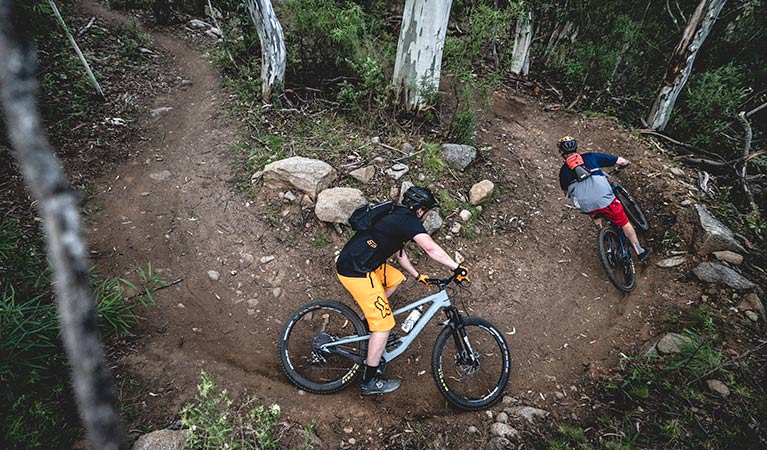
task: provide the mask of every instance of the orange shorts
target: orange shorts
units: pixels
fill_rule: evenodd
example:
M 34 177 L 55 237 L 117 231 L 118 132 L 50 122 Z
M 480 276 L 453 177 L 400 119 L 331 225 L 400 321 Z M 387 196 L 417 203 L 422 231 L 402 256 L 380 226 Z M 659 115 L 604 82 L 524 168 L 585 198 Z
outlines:
M 402 283 L 405 279 L 404 275 L 394 267 L 388 264 L 384 264 L 374 271 L 369 273 L 364 277 L 349 277 L 337 275 L 341 283 L 353 297 L 362 310 L 367 320 L 370 331 L 388 331 L 394 327 L 395 321 L 385 291 Z

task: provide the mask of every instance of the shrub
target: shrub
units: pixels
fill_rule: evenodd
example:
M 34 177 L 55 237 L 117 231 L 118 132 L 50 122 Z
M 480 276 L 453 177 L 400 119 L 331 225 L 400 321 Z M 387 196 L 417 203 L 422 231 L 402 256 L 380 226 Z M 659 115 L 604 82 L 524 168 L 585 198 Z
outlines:
M 218 391 L 213 380 L 205 371 L 201 371 L 201 383 L 197 386 L 198 394 L 191 402 L 182 408 L 181 413 L 182 424 L 189 429 L 189 436 L 184 448 L 189 450 L 248 449 L 277 449 L 278 440 L 273 431 L 280 418 L 280 406 L 274 403 L 268 408 L 256 404 L 256 400 L 248 399 L 237 408 L 233 408 L 233 403 L 225 390 Z

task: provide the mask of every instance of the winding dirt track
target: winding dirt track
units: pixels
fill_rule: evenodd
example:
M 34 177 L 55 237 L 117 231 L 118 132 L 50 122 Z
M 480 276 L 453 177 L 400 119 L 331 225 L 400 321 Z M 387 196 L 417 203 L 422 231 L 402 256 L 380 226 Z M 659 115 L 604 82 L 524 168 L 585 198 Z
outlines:
M 484 413 L 458 413 L 447 406 L 432 383 L 429 364 L 435 329 L 391 366 L 391 375 L 403 379 L 402 389 L 380 399 L 362 399 L 355 388 L 329 396 L 302 395 L 280 372 L 276 347 L 278 329 L 291 310 L 313 298 L 337 298 L 353 303 L 332 274 L 332 253 L 344 243 L 332 230 L 311 221 L 305 226 L 295 210 L 287 209 L 278 226 L 272 226 L 260 201 L 249 200 L 227 183 L 231 176 L 228 146 L 237 142 L 239 133 L 236 122 L 226 117 L 220 75 L 198 52 L 176 37 L 152 31 L 154 42 L 189 83 L 181 83 L 169 94 L 155 99 L 141 123 L 144 142 L 135 157 L 95 184 L 93 203 L 102 209 L 90 217 L 89 237 L 99 268 L 111 274 L 135 276 L 135 269 L 151 262 L 166 280 L 184 279 L 181 283 L 157 293 L 158 305 L 144 310 L 135 350 L 117 361 L 121 373 L 139 380 L 136 422 L 160 428 L 172 420 L 193 394 L 202 368 L 236 397 L 249 393 L 268 403 L 279 402 L 287 422 L 305 424 L 316 418 L 323 447 L 337 447 L 341 439 L 387 439 L 377 432 L 408 420 L 425 420 L 455 436 L 452 446 L 466 438 L 465 426 L 482 424 Z M 497 183 L 497 201 L 484 208 L 481 238 L 441 240 L 448 251 L 460 250 L 476 278 L 470 313 L 496 322 L 506 334 L 515 360 L 507 394 L 558 413 L 579 413 L 580 393 L 570 389 L 584 376 L 614 365 L 619 355 L 652 336 L 655 306 L 681 304 L 690 294 L 669 275 L 651 267 L 640 272 L 637 291 L 625 297 L 609 284 L 596 256 L 594 233 L 584 216 L 560 221 L 564 202 L 555 177 L 561 161 L 554 149 L 560 135 L 575 134 L 586 147 L 618 152 L 646 168 L 656 157 L 611 122 L 562 113 L 545 113 L 538 102 L 500 92 L 477 140 L 484 149 L 473 182 L 486 177 Z M 82 6 L 88 13 L 114 23 L 125 23 L 126 18 L 89 1 Z M 400 298 L 412 298 L 425 292 L 409 283 Z M 331 244 L 318 250 L 312 241 L 322 231 Z M 150 108 L 173 107 L 156 118 L 149 114 Z M 439 269 L 422 259 L 416 262 L 439 274 Z M 210 281 L 208 270 L 219 271 L 220 281 Z M 276 260 L 261 265 L 260 257 L 274 254 Z M 650 194 L 636 188 L 638 198 L 647 200 Z M 353 427 L 351 435 L 342 432 L 343 427 Z

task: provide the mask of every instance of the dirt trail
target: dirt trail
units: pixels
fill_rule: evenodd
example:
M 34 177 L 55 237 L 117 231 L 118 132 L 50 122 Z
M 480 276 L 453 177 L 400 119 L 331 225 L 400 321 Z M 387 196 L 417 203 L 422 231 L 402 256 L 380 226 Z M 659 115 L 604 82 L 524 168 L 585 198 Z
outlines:
M 329 230 L 288 210 L 277 227 L 273 226 L 260 203 L 245 198 L 228 183 L 231 175 L 228 146 L 238 141 L 238 124 L 226 117 L 219 73 L 195 50 L 174 36 L 152 31 L 152 37 L 186 80 L 169 94 L 156 98 L 151 108 L 172 107 L 154 118 L 148 112 L 141 125 L 144 141 L 138 155 L 95 184 L 93 203 L 102 209 L 89 219 L 89 237 L 99 268 L 113 275 L 131 275 L 150 261 L 166 280 L 184 279 L 179 284 L 157 293 L 158 305 L 147 309 L 132 351 L 118 361 L 122 371 L 139 380 L 138 421 L 162 428 L 194 393 L 201 368 L 211 373 L 219 384 L 237 396 L 248 393 L 266 402 L 279 402 L 287 420 L 304 424 L 316 418 L 324 446 L 335 447 L 342 437 L 369 438 L 366 432 L 418 417 L 446 426 L 458 425 L 457 433 L 482 422 L 483 413 L 460 414 L 447 407 L 431 381 L 429 360 L 436 330 L 426 334 L 415 347 L 391 365 L 391 375 L 403 379 L 402 389 L 381 399 L 362 399 L 355 388 L 329 396 L 304 395 L 287 383 L 279 368 L 276 347 L 278 328 L 292 309 L 314 298 L 337 298 L 352 304 L 331 271 L 333 253 L 344 241 L 330 233 L 330 245 L 318 249 L 311 243 L 318 230 Z M 563 134 L 576 134 L 587 147 L 617 151 L 643 166 L 655 158 L 609 121 L 561 113 L 544 113 L 539 102 L 500 92 L 477 140 L 486 150 L 476 172 L 498 184 L 497 202 L 484 209 L 480 239 L 441 241 L 448 251 L 459 250 L 472 268 L 475 280 L 471 314 L 491 319 L 505 331 L 515 360 L 507 394 L 560 412 L 578 412 L 579 394 L 569 389 L 587 372 L 595 373 L 616 363 L 618 352 L 627 351 L 651 335 L 655 305 L 681 303 L 688 294 L 667 275 L 651 267 L 641 271 L 637 291 L 625 297 L 609 284 L 596 256 L 594 232 L 582 215 L 560 223 L 564 202 L 555 177 L 561 161 L 555 151 L 556 139 Z M 124 17 L 87 1 L 85 10 L 106 20 L 125 23 Z M 412 298 L 424 292 L 410 283 L 399 298 Z M 416 262 L 438 274 L 438 269 L 422 259 Z M 208 270 L 219 271 L 221 280 L 211 281 Z M 262 265 L 259 258 L 273 254 L 276 260 Z M 355 429 L 350 436 L 340 431 L 349 425 Z

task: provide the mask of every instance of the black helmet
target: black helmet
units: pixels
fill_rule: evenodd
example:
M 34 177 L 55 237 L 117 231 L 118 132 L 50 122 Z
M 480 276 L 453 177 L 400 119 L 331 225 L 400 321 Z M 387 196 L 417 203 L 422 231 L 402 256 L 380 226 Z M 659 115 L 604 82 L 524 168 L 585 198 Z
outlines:
M 427 210 L 437 206 L 437 202 L 433 194 L 429 189 L 424 187 L 412 186 L 405 193 L 403 197 L 402 204 L 412 210 L 420 208 Z
M 566 136 L 559 139 L 558 146 L 560 153 L 564 154 L 568 154 L 576 152 L 578 147 L 575 138 L 570 136 Z

